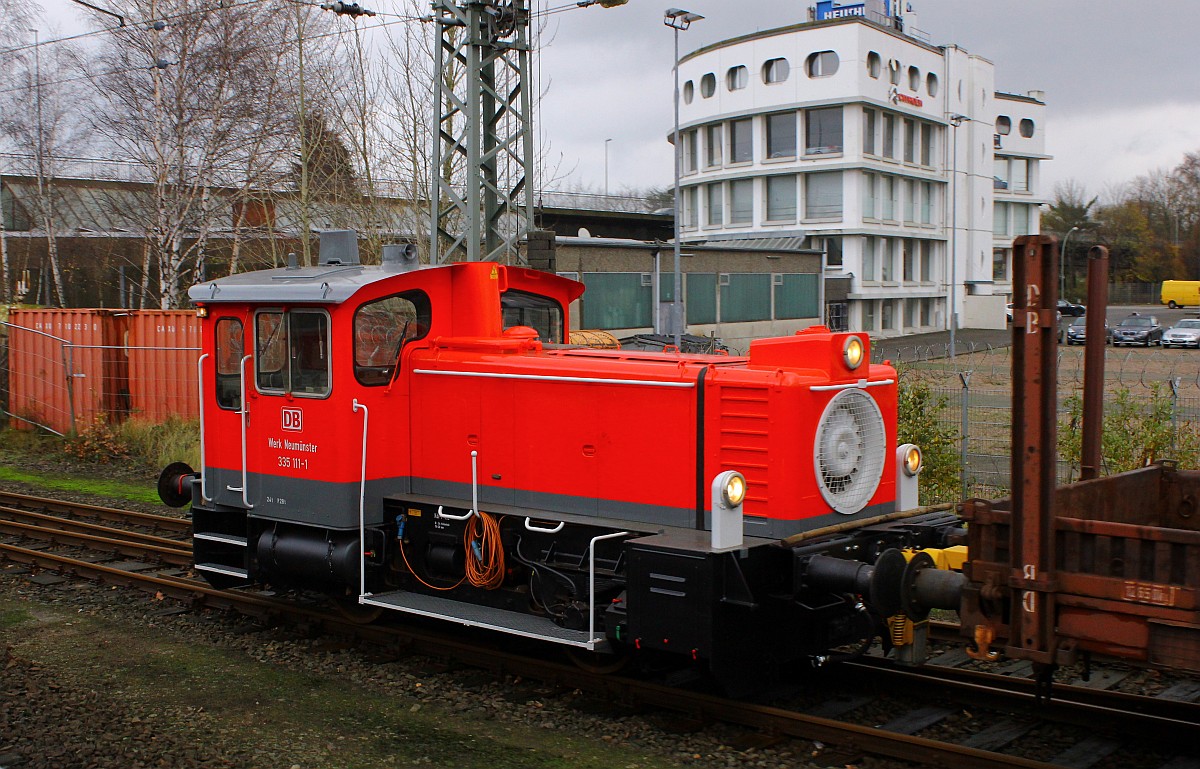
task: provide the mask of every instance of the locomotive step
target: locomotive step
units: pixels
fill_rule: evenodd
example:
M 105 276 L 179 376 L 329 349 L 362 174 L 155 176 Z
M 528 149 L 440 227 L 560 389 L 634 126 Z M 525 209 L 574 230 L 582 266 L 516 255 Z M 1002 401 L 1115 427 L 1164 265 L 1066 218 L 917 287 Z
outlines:
M 247 537 L 225 534 L 208 533 L 198 532 L 193 535 L 194 539 L 206 540 L 244 547 L 247 545 Z
M 221 564 L 207 563 L 196 563 L 195 568 L 200 571 L 205 571 L 218 574 L 245 579 L 248 579 L 248 573 L 245 569 Z
M 470 627 L 478 627 L 550 642 L 600 651 L 608 650 L 609 644 L 599 627 L 594 638 L 585 630 L 572 630 L 558 626 L 549 619 L 495 608 L 475 605 L 443 598 L 404 591 L 395 591 L 381 594 L 368 594 L 360 597 L 360 603 L 451 621 Z

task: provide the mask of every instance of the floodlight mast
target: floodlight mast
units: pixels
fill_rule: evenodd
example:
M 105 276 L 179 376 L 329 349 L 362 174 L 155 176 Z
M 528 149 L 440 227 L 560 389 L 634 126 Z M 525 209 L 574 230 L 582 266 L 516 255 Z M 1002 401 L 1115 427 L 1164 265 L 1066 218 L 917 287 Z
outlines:
M 530 12 L 526 0 L 495 2 L 433 0 L 434 22 L 439 25 L 440 41 L 436 53 L 431 200 L 431 232 L 430 263 L 491 260 L 507 263 L 522 263 L 518 243 L 532 227 L 533 140 L 530 95 L 526 84 L 530 82 L 529 43 Z M 465 179 L 455 179 L 456 170 L 464 166 Z
M 522 264 L 519 242 L 533 226 L 534 151 L 530 84 L 530 10 L 528 0 L 432 0 L 432 21 L 439 26 L 439 43 L 435 54 L 434 103 L 432 155 L 430 263 L 489 260 Z M 625 5 L 629 0 L 583 0 L 575 5 L 611 8 Z
M 702 15 L 677 8 L 668 8 L 664 15 L 664 24 L 673 29 L 674 47 L 673 72 L 674 82 L 674 128 L 673 133 L 674 167 L 673 194 L 674 199 L 673 238 L 674 265 L 673 274 L 673 294 L 671 303 L 669 328 L 676 350 L 682 350 L 682 337 L 686 324 L 682 294 L 681 249 L 682 204 L 680 186 L 682 155 L 683 150 L 680 133 L 679 35 L 680 31 L 688 30 L 692 22 L 702 20 Z

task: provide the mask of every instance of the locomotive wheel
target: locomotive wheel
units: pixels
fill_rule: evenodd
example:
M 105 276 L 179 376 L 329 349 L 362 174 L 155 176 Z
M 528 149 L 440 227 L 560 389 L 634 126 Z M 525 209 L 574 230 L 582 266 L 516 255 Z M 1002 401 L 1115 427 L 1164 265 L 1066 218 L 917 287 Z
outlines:
M 379 619 L 383 612 L 383 608 L 378 606 L 367 606 L 358 603 L 356 598 L 346 597 L 334 597 L 333 603 L 338 612 L 347 620 L 355 624 L 370 624 Z
M 622 649 L 613 653 L 602 653 L 572 648 L 568 648 L 566 652 L 567 658 L 577 667 L 592 674 L 605 675 L 612 674 L 624 669 L 629 662 L 630 656 L 626 650 Z

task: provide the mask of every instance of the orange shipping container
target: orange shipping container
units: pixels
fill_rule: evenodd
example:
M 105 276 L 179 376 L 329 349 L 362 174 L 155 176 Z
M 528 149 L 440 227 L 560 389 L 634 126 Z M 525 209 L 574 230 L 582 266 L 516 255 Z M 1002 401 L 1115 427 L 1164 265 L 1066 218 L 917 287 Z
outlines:
M 97 309 L 12 310 L 9 317 L 10 393 L 9 411 L 17 425 L 37 425 L 61 434 L 85 428 L 99 420 L 118 422 L 134 415 L 158 422 L 173 414 L 192 419 L 198 415 L 196 368 L 200 338 L 199 322 L 192 311 L 128 311 Z
M 193 311 L 161 311 L 143 310 L 131 314 L 126 341 L 126 354 L 129 368 L 131 407 L 131 416 L 160 423 L 173 414 L 188 419 L 198 418 L 199 409 L 196 361 L 200 354 L 201 331 L 199 319 Z
M 17 423 L 36 424 L 62 435 L 101 419 L 119 419 L 123 405 L 120 393 L 128 387 L 128 370 L 119 348 L 126 322 L 126 314 L 102 309 L 16 309 L 9 313 L 10 397 L 9 412 L 19 419 Z

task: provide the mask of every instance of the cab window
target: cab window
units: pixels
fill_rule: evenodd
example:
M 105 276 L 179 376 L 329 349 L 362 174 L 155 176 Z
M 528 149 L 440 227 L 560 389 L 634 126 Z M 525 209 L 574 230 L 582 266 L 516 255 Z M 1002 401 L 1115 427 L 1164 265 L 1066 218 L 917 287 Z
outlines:
M 429 332 L 431 313 L 429 298 L 422 292 L 414 291 L 387 297 L 364 304 L 355 312 L 354 327 L 355 376 L 360 383 L 367 386 L 386 385 L 391 381 L 405 343 L 425 336 Z
M 260 391 L 293 394 L 299 396 L 322 397 L 330 393 L 329 315 L 320 310 L 299 309 L 287 311 L 261 311 L 256 316 L 256 381 Z
M 241 408 L 241 360 L 244 354 L 243 323 L 237 318 L 220 318 L 215 325 L 216 401 L 221 408 L 236 410 Z
M 558 302 L 546 297 L 514 289 L 504 292 L 501 297 L 503 329 L 507 329 L 514 326 L 528 326 L 536 330 L 543 341 L 551 343 L 563 343 L 563 311 Z

